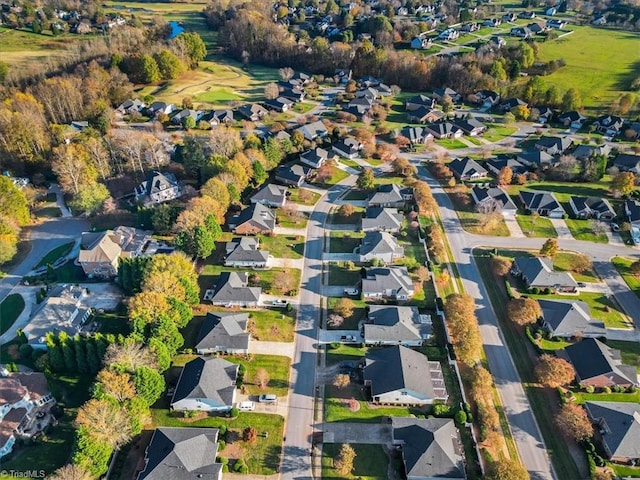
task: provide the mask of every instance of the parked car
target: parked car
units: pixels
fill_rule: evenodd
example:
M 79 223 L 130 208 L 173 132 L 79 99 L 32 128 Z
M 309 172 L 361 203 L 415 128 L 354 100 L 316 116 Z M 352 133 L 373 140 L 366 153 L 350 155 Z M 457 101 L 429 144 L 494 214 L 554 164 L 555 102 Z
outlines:
M 277 299 L 272 301 L 272 306 L 276 307 L 277 308 L 286 308 L 289 302 L 283 299 Z
M 254 411 L 256 407 L 254 402 L 252 401 L 244 401 L 237 404 L 237 406 L 238 410 L 243 411 Z
M 342 335 L 341 337 L 341 341 L 346 342 L 357 342 L 357 340 L 356 336 L 352 335 Z
M 348 288 L 344 289 L 344 294 L 352 296 L 356 296 L 360 293 L 358 289 L 356 288 Z
M 277 401 L 277 396 L 274 394 L 263 394 L 259 396 L 259 402 L 264 403 L 276 403 Z

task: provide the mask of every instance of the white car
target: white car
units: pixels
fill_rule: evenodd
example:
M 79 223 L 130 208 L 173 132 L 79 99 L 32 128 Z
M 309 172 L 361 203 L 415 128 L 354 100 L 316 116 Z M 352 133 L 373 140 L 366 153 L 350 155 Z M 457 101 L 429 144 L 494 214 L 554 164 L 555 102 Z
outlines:
M 348 288 L 344 289 L 344 294 L 352 296 L 356 296 L 359 295 L 359 290 L 356 288 Z
M 244 401 L 237 404 L 237 407 L 239 411 L 254 411 L 256 407 L 255 408 L 255 403 L 252 401 Z
M 277 299 L 272 301 L 272 306 L 278 308 L 286 308 L 288 304 L 288 301 L 283 299 Z
M 259 396 L 259 402 L 264 403 L 276 403 L 277 401 L 277 396 L 274 394 L 263 394 Z

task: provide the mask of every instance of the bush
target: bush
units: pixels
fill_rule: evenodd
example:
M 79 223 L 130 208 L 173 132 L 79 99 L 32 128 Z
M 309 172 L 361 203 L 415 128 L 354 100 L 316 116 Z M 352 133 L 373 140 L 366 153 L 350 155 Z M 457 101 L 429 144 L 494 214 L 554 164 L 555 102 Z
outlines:
M 445 404 L 438 404 L 433 406 L 433 415 L 437 417 L 441 417 L 450 416 L 452 412 L 451 410 L 452 410 L 450 406 Z
M 229 415 L 231 418 L 235 418 L 238 416 L 239 412 L 238 408 L 234 407 L 230 410 Z
M 240 458 L 236 460 L 234 467 L 234 471 L 240 473 L 246 473 L 248 472 L 248 468 L 245 462 L 242 458 Z M 243 469 L 247 469 L 245 470 L 243 472 Z
M 458 425 L 463 425 L 466 423 L 467 419 L 467 415 L 465 411 L 463 410 L 459 410 L 455 415 L 454 417 L 455 421 Z
M 628 393 L 633 393 L 637 392 L 637 387 L 635 385 L 631 385 L 627 390 Z
M 603 388 L 603 393 L 606 394 L 611 394 L 611 388 L 607 386 Z
M 505 284 L 506 292 L 507 294 L 510 299 L 514 299 L 515 297 L 512 286 L 511 286 L 509 281 L 507 280 L 505 280 Z
M 529 292 L 533 294 L 538 294 L 540 293 L 540 289 L 538 287 L 534 287 L 530 289 L 529 288 Z
M 550 287 L 546 287 L 544 290 L 544 294 L 547 294 L 548 295 L 553 293 L 553 291 Z
M 224 424 L 223 424 L 218 427 L 219 429 L 219 437 L 225 437 L 227 432 L 227 426 Z
M 620 385 L 616 385 L 613 387 L 613 391 L 616 393 L 623 393 L 625 390 L 625 388 Z
M 218 455 L 217 460 L 216 458 L 217 462 L 223 464 L 223 465 L 227 465 L 229 463 L 229 459 L 227 457 L 219 456 Z
M 218 450 L 221 451 L 225 449 L 226 447 L 226 442 L 224 440 L 220 439 L 218 442 Z
M 224 473 L 228 473 L 229 472 L 229 468 L 228 464 L 223 464 L 222 468 L 222 472 Z
M 340 348 L 341 344 L 338 342 L 333 342 L 329 344 L 328 347 L 330 350 L 334 350 Z

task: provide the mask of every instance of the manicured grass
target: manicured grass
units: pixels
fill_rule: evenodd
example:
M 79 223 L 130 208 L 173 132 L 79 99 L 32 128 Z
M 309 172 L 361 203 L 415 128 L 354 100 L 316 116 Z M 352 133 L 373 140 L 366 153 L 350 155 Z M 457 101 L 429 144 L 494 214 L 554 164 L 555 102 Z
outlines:
M 328 267 L 328 285 L 343 285 L 352 286 L 357 284 L 361 280 L 360 269 L 358 268 L 350 270 L 336 263 L 330 263 Z
M 335 329 L 348 330 L 357 330 L 359 322 L 366 319 L 366 305 L 364 301 L 349 297 L 354 302 L 355 306 L 353 313 L 350 317 L 345 317 L 343 324 Z M 328 316 L 335 312 L 333 310 L 340 299 L 341 298 L 336 297 L 329 297 L 327 300 L 327 304 Z M 327 329 L 333 329 L 335 328 L 329 327 Z
M 517 131 L 517 127 L 494 124 L 483 134 L 483 138 L 491 142 L 497 142 L 505 138 L 510 136 Z
M 315 103 L 307 102 L 308 101 L 304 101 L 302 102 L 296 103 L 293 108 L 293 111 L 299 113 L 306 113 L 310 111 L 317 106 Z
M 607 187 L 609 178 L 606 174 L 599 183 L 585 183 L 563 182 L 546 181 L 534 182 L 530 182 L 524 185 L 512 185 L 505 187 L 509 194 L 517 197 L 519 192 L 522 190 L 547 191 L 553 193 L 559 202 L 564 203 L 568 203 L 571 196 L 579 196 L 608 198 L 609 191 Z
M 342 159 L 341 157 L 340 161 L 343 165 L 351 167 L 356 169 L 360 169 L 361 167 L 359 163 L 354 160 L 350 159 Z
M 360 245 L 364 234 L 360 232 L 340 231 L 332 231 L 329 240 L 329 253 L 353 253 L 354 249 Z
M 612 468 L 618 478 L 640 478 L 640 467 L 632 467 L 632 466 L 616 464 L 612 463 L 608 463 L 608 467 Z
M 325 387 L 324 418 L 324 422 L 343 422 L 366 423 L 381 423 L 384 416 L 408 416 L 412 413 L 424 413 L 422 410 L 408 407 L 376 406 L 368 403 L 366 398 L 360 385 L 351 383 L 347 388 L 339 389 L 330 384 Z M 351 411 L 345 402 L 352 398 L 359 400 L 360 407 L 358 411 Z
M 613 402 L 640 403 L 640 391 L 632 393 L 612 393 L 608 394 L 604 393 L 589 393 L 580 391 L 574 393 L 576 403 L 582 404 L 588 401 L 600 401 Z
M 44 207 L 39 209 L 34 212 L 38 217 L 45 218 L 54 218 L 61 217 L 62 214 L 60 208 L 56 206 L 50 206 L 48 207 Z
M 331 213 L 327 217 L 327 224 L 342 225 L 360 225 L 364 212 L 364 208 L 360 207 L 354 207 L 354 212 L 348 216 L 344 216 L 338 213 L 339 209 L 337 208 L 332 209 Z M 333 233 L 340 235 L 344 233 L 350 233 L 348 232 L 341 231 L 339 232 L 331 232 L 333 237 Z
M 304 237 L 281 235 L 270 236 L 262 235 L 259 236 L 260 244 L 260 249 L 267 250 L 271 256 L 278 258 L 284 258 L 297 259 L 302 258 L 304 247 Z
M 10 294 L 0 304 L 0 335 L 1 335 L 8 331 L 13 325 L 24 309 L 25 305 L 24 298 L 19 294 Z
M 252 335 L 254 339 L 264 341 L 287 342 L 293 342 L 294 338 L 295 319 L 295 315 L 294 311 L 288 312 L 283 308 L 278 309 L 261 309 L 255 310 L 250 313 L 250 317 L 255 326 L 255 331 Z
M 551 222 L 548 218 L 540 216 L 536 217 L 529 215 L 521 215 L 516 215 L 516 219 L 524 234 L 529 237 L 533 237 L 554 238 L 558 236 L 556 231 Z
M 204 289 L 212 287 L 217 279 L 221 272 L 232 271 L 240 272 L 243 271 L 248 272 L 249 276 L 256 274 L 259 278 L 259 286 L 263 289 L 263 293 L 276 295 L 280 295 L 288 293 L 281 290 L 274 286 L 274 278 L 277 273 L 284 272 L 293 277 L 294 290 L 297 290 L 300 282 L 300 277 L 301 273 L 299 269 L 293 268 L 276 267 L 269 269 L 261 269 L 257 270 L 245 269 L 236 269 L 219 265 L 213 265 L 209 264 L 204 266 L 201 272 L 199 281 Z
M 596 234 L 591 227 L 590 220 L 574 219 L 569 218 L 564 220 L 575 239 L 579 240 L 590 241 L 600 243 L 608 243 L 608 236 L 604 233 Z
M 346 476 L 341 474 L 333 468 L 334 459 L 338 456 L 341 446 L 342 445 L 323 443 L 322 460 L 322 479 L 386 480 L 387 480 L 388 458 L 381 445 L 357 444 L 350 444 L 356 454 L 353 466 L 353 473 Z
M 441 139 L 435 140 L 435 143 L 447 149 L 452 150 L 463 148 L 467 148 L 467 145 L 458 139 L 452 138 L 450 139 Z
M 607 340 L 607 344 L 611 347 L 620 351 L 621 353 L 622 361 L 624 364 L 636 366 L 638 373 L 640 373 L 640 343 L 636 342 L 628 341 L 623 341 Z
M 406 178 L 392 174 L 386 174 L 375 177 L 374 182 L 375 185 L 396 184 L 400 185 L 404 185 Z
M 277 473 L 280 460 L 282 440 L 284 427 L 284 418 L 280 416 L 242 411 L 236 419 L 229 419 L 222 417 L 207 417 L 197 420 L 179 418 L 166 409 L 151 409 L 152 427 L 166 426 L 171 427 L 209 427 L 218 428 L 223 425 L 227 425 L 227 440 L 232 437 L 236 439 L 233 444 L 241 448 L 242 457 L 246 462 L 249 468 L 249 474 L 270 475 Z M 255 427 L 259 433 L 267 432 L 269 437 L 259 436 L 255 443 L 249 444 L 241 440 L 243 430 L 248 427 Z M 223 449 L 218 455 L 230 457 Z
M 583 282 L 600 282 L 601 280 L 592 269 L 584 272 L 576 272 L 573 266 L 577 253 L 562 251 L 557 253 L 553 259 L 553 265 L 555 270 L 565 271 L 570 272 L 576 281 Z
M 630 290 L 634 292 L 636 296 L 640 297 L 640 277 L 636 276 L 631 273 L 631 266 L 635 260 L 629 258 L 619 257 L 617 256 L 612 259 L 613 264 L 628 286 Z
M 259 395 L 265 393 L 272 393 L 278 396 L 283 397 L 287 395 L 289 387 L 289 372 L 291 361 L 288 357 L 273 355 L 261 355 L 252 355 L 250 359 L 233 356 L 228 356 L 224 359 L 236 364 L 241 364 L 245 366 L 246 370 L 244 377 L 243 385 L 247 387 L 250 395 Z M 266 369 L 269 374 L 270 380 L 266 389 L 262 390 L 254 383 L 257 369 Z
M 485 144 L 477 137 L 471 136 L 464 136 L 465 140 L 477 146 L 480 146 Z
M 74 246 L 74 242 L 70 242 L 59 246 L 53 249 L 46 254 L 38 263 L 35 268 L 43 267 L 49 264 L 53 264 L 57 260 L 63 257 L 69 253 Z
M 364 200 L 369 196 L 371 192 L 367 190 L 362 190 L 354 188 L 351 188 L 343 198 L 343 200 L 347 201 L 352 200 Z
M 116 313 L 104 312 L 106 313 L 96 314 L 90 320 L 99 324 L 98 331 L 104 334 L 112 334 L 116 335 L 121 334 L 125 336 L 129 335 L 131 332 L 131 325 L 127 315 L 123 315 Z
M 363 358 L 367 350 L 366 348 L 350 345 L 345 345 L 341 344 L 338 348 L 332 349 L 328 349 L 326 355 L 326 365 L 329 366 L 335 365 L 343 361 L 347 361 L 358 362 Z
M 540 43 L 539 61 L 546 62 L 563 58 L 567 64 L 550 75 L 540 77 L 545 87 L 556 86 L 561 93 L 572 87 L 578 90 L 585 106 L 590 107 L 608 107 L 613 99 L 623 92 L 622 88 L 628 88 L 631 81 L 637 74 L 637 56 L 629 56 L 628 52 L 633 52 L 640 41 L 640 34 L 635 32 L 571 25 L 572 34 L 556 40 Z
M 297 215 L 296 218 L 291 218 L 287 215 L 286 211 L 279 207 L 276 211 L 276 216 L 277 226 L 285 228 L 305 229 L 309 218 L 308 212 L 296 212 Z
M 483 222 L 483 215 L 476 211 L 474 201 L 470 194 L 470 189 L 461 186 L 457 188 L 465 191 L 458 191 L 449 195 L 454 205 L 461 224 L 464 229 L 470 233 L 481 235 L 500 236 L 510 236 L 510 232 L 501 214 L 494 215 L 495 218 L 488 222 Z
M 328 188 L 332 186 L 349 177 L 349 173 L 341 169 L 335 165 L 330 165 L 331 176 L 327 180 L 323 182 L 313 181 L 312 183 L 317 186 L 323 188 Z
M 295 203 L 303 205 L 313 205 L 317 202 L 320 197 L 320 194 L 310 190 L 302 188 L 290 188 L 288 192 L 289 192 L 288 200 Z M 301 194 L 305 194 L 302 196 L 308 196 L 309 198 L 304 200 L 304 201 L 300 198 Z
M 538 340 L 537 343 L 541 349 L 548 352 L 553 352 L 562 349 L 571 344 L 572 343 L 561 340 L 548 340 L 543 337 Z

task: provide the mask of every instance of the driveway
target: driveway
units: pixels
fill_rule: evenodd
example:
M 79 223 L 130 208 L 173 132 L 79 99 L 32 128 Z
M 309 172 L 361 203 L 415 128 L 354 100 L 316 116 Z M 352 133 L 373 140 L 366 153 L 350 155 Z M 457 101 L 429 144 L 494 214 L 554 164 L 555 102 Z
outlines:
M 264 341 L 250 340 L 249 345 L 249 352 L 252 354 L 276 355 L 294 358 L 295 346 L 294 342 L 268 342 Z
M 342 343 L 351 344 L 355 342 L 344 342 L 342 339 L 343 336 L 350 336 L 354 337 L 359 342 L 364 341 L 360 334 L 360 330 L 331 330 L 319 329 L 318 343 L 322 344 L 338 342 Z
M 574 238 L 569 229 L 564 219 L 550 218 L 552 224 L 558 235 L 558 239 L 573 240 Z
M 515 217 L 516 216 L 503 216 L 504 220 L 510 233 L 510 236 L 514 238 L 526 238 L 522 230 Z
M 323 443 L 348 443 L 371 444 L 390 444 L 392 440 L 391 424 L 385 424 L 346 423 L 337 423 L 322 423 Z
M 83 301 L 84 304 L 95 310 L 101 310 L 112 311 L 116 309 L 124 297 L 123 293 L 119 287 L 113 283 L 85 283 L 80 286 L 89 290 L 89 294 Z

